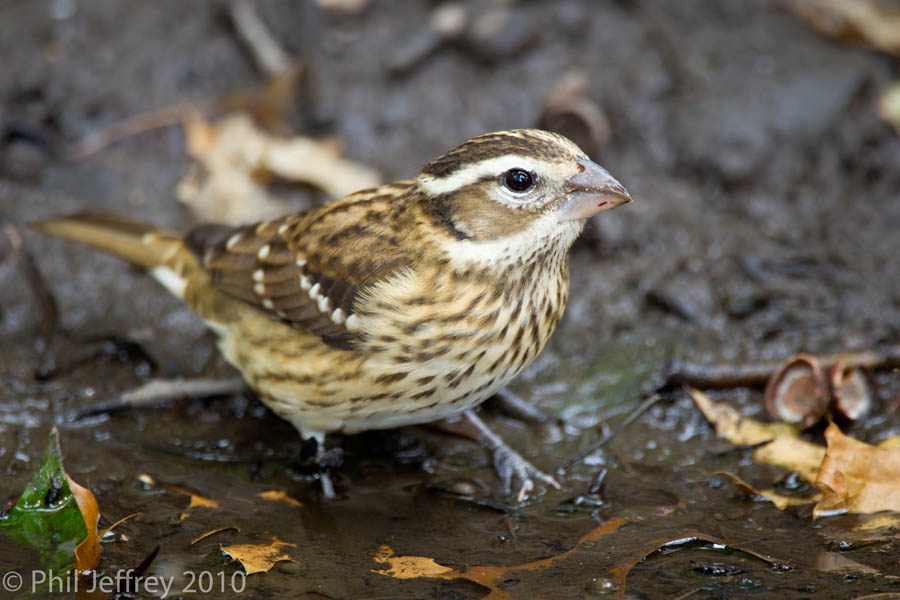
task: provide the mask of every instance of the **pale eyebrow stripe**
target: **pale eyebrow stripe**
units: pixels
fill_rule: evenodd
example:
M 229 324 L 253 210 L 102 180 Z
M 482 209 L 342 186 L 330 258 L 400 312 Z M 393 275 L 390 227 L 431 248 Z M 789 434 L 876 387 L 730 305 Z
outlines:
M 489 176 L 499 175 L 512 168 L 521 168 L 531 172 L 536 171 L 540 163 L 533 158 L 519 155 L 506 155 L 499 157 L 492 158 L 469 164 L 446 176 L 438 178 L 431 176 L 421 176 L 418 181 L 423 190 L 432 195 L 441 195 L 475 183 Z

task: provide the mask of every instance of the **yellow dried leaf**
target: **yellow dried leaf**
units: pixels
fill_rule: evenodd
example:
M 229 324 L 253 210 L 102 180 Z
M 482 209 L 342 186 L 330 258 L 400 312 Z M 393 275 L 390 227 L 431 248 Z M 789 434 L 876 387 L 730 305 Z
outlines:
M 189 495 L 190 499 L 190 503 L 189 508 L 204 507 L 216 509 L 220 508 L 219 502 L 190 492 L 179 488 L 171 487 L 170 490 Z
M 431 558 L 418 556 L 397 556 L 392 548 L 386 545 L 380 546 L 373 556 L 374 561 L 389 564 L 388 568 L 371 572 L 400 579 L 424 577 L 443 579 L 465 579 L 483 586 L 489 590 L 482 600 L 512 600 L 513 596 L 508 589 L 508 581 L 530 576 L 541 577 L 540 573 L 552 568 L 564 570 L 566 561 L 596 560 L 595 548 L 608 536 L 622 533 L 626 525 L 636 523 L 631 518 L 617 517 L 594 528 L 580 538 L 570 549 L 548 557 L 521 564 L 508 566 L 470 566 L 454 569 L 441 565 Z M 674 542 L 681 543 L 688 540 L 701 540 L 737 549 L 772 564 L 786 565 L 790 563 L 745 547 L 737 546 L 718 537 L 694 530 L 681 530 L 676 538 L 666 537 L 649 540 L 636 551 L 622 557 L 612 566 L 607 569 L 610 588 L 622 592 L 626 589 L 626 581 L 633 567 L 642 562 L 649 555 Z M 667 514 L 676 514 L 670 507 L 663 507 Z M 587 550 L 587 556 L 581 553 Z
M 452 568 L 440 565 L 432 558 L 417 556 L 396 556 L 391 546 L 381 545 L 373 558 L 376 562 L 387 563 L 390 567 L 380 570 L 372 570 L 372 572 L 400 579 L 408 579 L 420 577 L 438 577 L 453 572 Z
M 284 560 L 296 562 L 284 549 L 288 547 L 295 547 L 296 544 L 285 542 L 274 536 L 269 544 L 243 544 L 223 546 L 219 548 L 233 559 L 239 561 L 248 575 L 260 572 L 267 572 L 278 562 Z
M 784 423 L 763 423 L 745 417 L 732 407 L 726 404 L 713 402 L 705 393 L 693 388 L 688 388 L 689 393 L 697 406 L 715 428 L 718 435 L 736 445 L 754 445 L 766 442 L 781 437 L 797 437 L 798 429 L 792 425 Z
M 303 505 L 301 502 L 289 496 L 283 490 L 267 490 L 257 494 L 257 496 L 263 499 L 271 501 L 278 501 L 283 502 L 295 507 L 302 507 Z
M 893 436 L 880 441 L 876 445 L 877 447 L 884 450 L 895 449 L 900 448 L 900 436 Z
M 810 483 L 814 483 L 821 463 L 825 455 L 825 448 L 801 438 L 797 432 L 796 437 L 783 436 L 775 438 L 769 443 L 756 449 L 753 453 L 753 460 L 759 463 L 769 464 L 782 467 L 795 472 Z
M 713 402 L 705 393 L 689 387 L 688 391 L 695 403 L 714 427 L 718 435 L 736 445 L 751 445 L 765 444 L 756 449 L 753 454 L 753 459 L 757 462 L 779 466 L 796 472 L 810 483 L 815 482 L 819 467 L 825 454 L 824 448 L 800 437 L 799 431 L 795 426 L 784 423 L 763 423 L 744 417 L 734 408 L 726 404 Z
M 848 513 L 872 513 L 886 510 L 900 512 L 900 448 L 884 449 L 864 443 L 844 435 L 835 423 L 831 423 L 826 430 L 827 451 L 815 482 L 823 493 L 823 497 L 814 510 L 814 517 Z

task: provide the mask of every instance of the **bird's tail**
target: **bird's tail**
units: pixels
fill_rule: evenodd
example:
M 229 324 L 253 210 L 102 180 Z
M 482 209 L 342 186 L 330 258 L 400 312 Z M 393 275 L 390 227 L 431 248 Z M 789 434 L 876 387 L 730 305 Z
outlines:
M 139 223 L 115 215 L 86 213 L 66 217 L 49 219 L 33 223 L 31 227 L 46 234 L 81 243 L 103 250 L 145 268 L 175 295 L 183 298 L 186 281 L 186 270 L 197 266 L 197 259 L 186 247 L 180 234 Z

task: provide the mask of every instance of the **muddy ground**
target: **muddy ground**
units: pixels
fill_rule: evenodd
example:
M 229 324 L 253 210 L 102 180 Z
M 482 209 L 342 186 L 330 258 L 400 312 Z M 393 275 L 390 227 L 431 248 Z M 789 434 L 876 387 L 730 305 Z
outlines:
M 884 55 L 821 37 L 773 1 L 536 1 L 515 5 L 516 19 L 482 43 L 445 46 L 401 74 L 393 70 L 427 22 L 430 3 L 376 2 L 358 17 L 323 13 L 313 2 L 258 2 L 261 15 L 280 41 L 310 67 L 289 115 L 296 131 L 339 136 L 349 157 L 382 170 L 387 180 L 411 175 L 429 158 L 483 131 L 537 125 L 544 99 L 563 72 L 576 67 L 589 74 L 590 96 L 608 117 L 611 136 L 587 150 L 629 188 L 636 202 L 596 219 L 571 255 L 572 297 L 565 319 L 543 355 L 513 388 L 567 424 L 532 426 L 493 410 L 485 417 L 538 465 L 550 471 L 615 425 L 668 376 L 675 358 L 700 365 L 757 363 L 802 350 L 819 353 L 867 349 L 900 343 L 900 139 L 874 112 L 877 96 L 896 74 L 896 62 Z M 786 471 L 752 464 L 748 454 L 721 441 L 683 393 L 669 388 L 663 402 L 565 475 L 563 487 L 516 506 L 501 495 L 486 452 L 470 442 L 420 427 L 344 438 L 345 466 L 337 473 L 338 500 L 323 502 L 315 481 L 297 465 L 304 449 L 294 430 L 249 395 L 209 400 L 180 400 L 156 407 L 73 420 L 79 409 L 109 401 L 152 376 L 229 375 L 202 323 L 141 272 L 105 255 L 27 232 L 25 239 L 58 304 L 62 330 L 47 350 L 40 345 L 40 313 L 8 251 L 0 267 L 0 494 L 15 498 L 38 460 L 52 424 L 59 424 L 69 473 L 96 493 L 105 526 L 136 512 L 103 547 L 103 572 L 134 567 L 159 545 L 150 574 L 210 573 L 231 577 L 239 568 L 220 552 L 220 545 L 286 542 L 287 560 L 217 598 L 481 598 L 487 588 L 463 579 L 388 578 L 373 557 L 387 546 L 398 555 L 429 557 L 448 567 L 511 566 L 563 554 L 603 522 L 629 516 L 631 524 L 545 569 L 509 571 L 493 597 L 568 598 L 624 592 L 633 598 L 844 598 L 894 590 L 900 552 L 893 543 L 850 541 L 851 516 L 812 521 L 810 505 L 784 511 L 744 496 L 717 471 L 731 471 L 760 486 L 798 487 Z M 184 226 L 192 218 L 173 198 L 173 186 L 189 167 L 181 128 L 171 127 L 132 137 L 77 162 L 60 156 L 63 145 L 144 110 L 255 89 L 263 80 L 227 18 L 225 2 L 73 0 L 5 0 L 0 7 L 0 219 L 15 224 L 83 210 L 111 210 L 167 226 Z M 900 418 L 888 410 L 900 392 L 900 375 L 876 373 L 876 407 L 871 416 L 847 430 L 870 443 L 900 432 Z M 765 419 L 759 388 L 716 391 L 746 414 Z M 140 473 L 218 501 L 221 508 L 189 508 L 187 496 L 140 482 Z M 727 549 L 699 541 L 653 553 L 654 541 L 675 538 L 697 532 L 726 541 Z M 829 572 L 819 559 L 833 551 L 876 571 Z M 282 489 L 303 506 L 259 499 L 258 492 Z M 31 566 L 0 548 L 0 569 Z M 648 554 L 619 587 L 615 570 Z M 771 563 L 735 547 L 772 557 Z M 192 543 L 202 533 L 229 528 Z M 821 427 L 808 435 L 821 443 Z

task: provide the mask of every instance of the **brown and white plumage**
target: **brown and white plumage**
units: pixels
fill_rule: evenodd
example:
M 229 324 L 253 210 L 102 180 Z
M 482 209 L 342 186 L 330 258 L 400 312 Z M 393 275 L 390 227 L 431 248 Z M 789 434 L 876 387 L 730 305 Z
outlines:
M 156 278 L 197 312 L 219 336 L 219 348 L 266 404 L 297 427 L 305 438 L 339 430 L 346 433 L 425 422 L 459 414 L 487 399 L 516 377 L 542 350 L 563 314 L 568 292 L 567 253 L 588 216 L 630 200 L 624 188 L 566 138 L 539 130 L 512 130 L 476 137 L 425 166 L 416 178 L 358 192 L 311 211 L 245 227 L 201 226 L 182 236 L 104 217 L 86 215 L 40 222 L 38 230 L 97 246 L 148 268 Z

